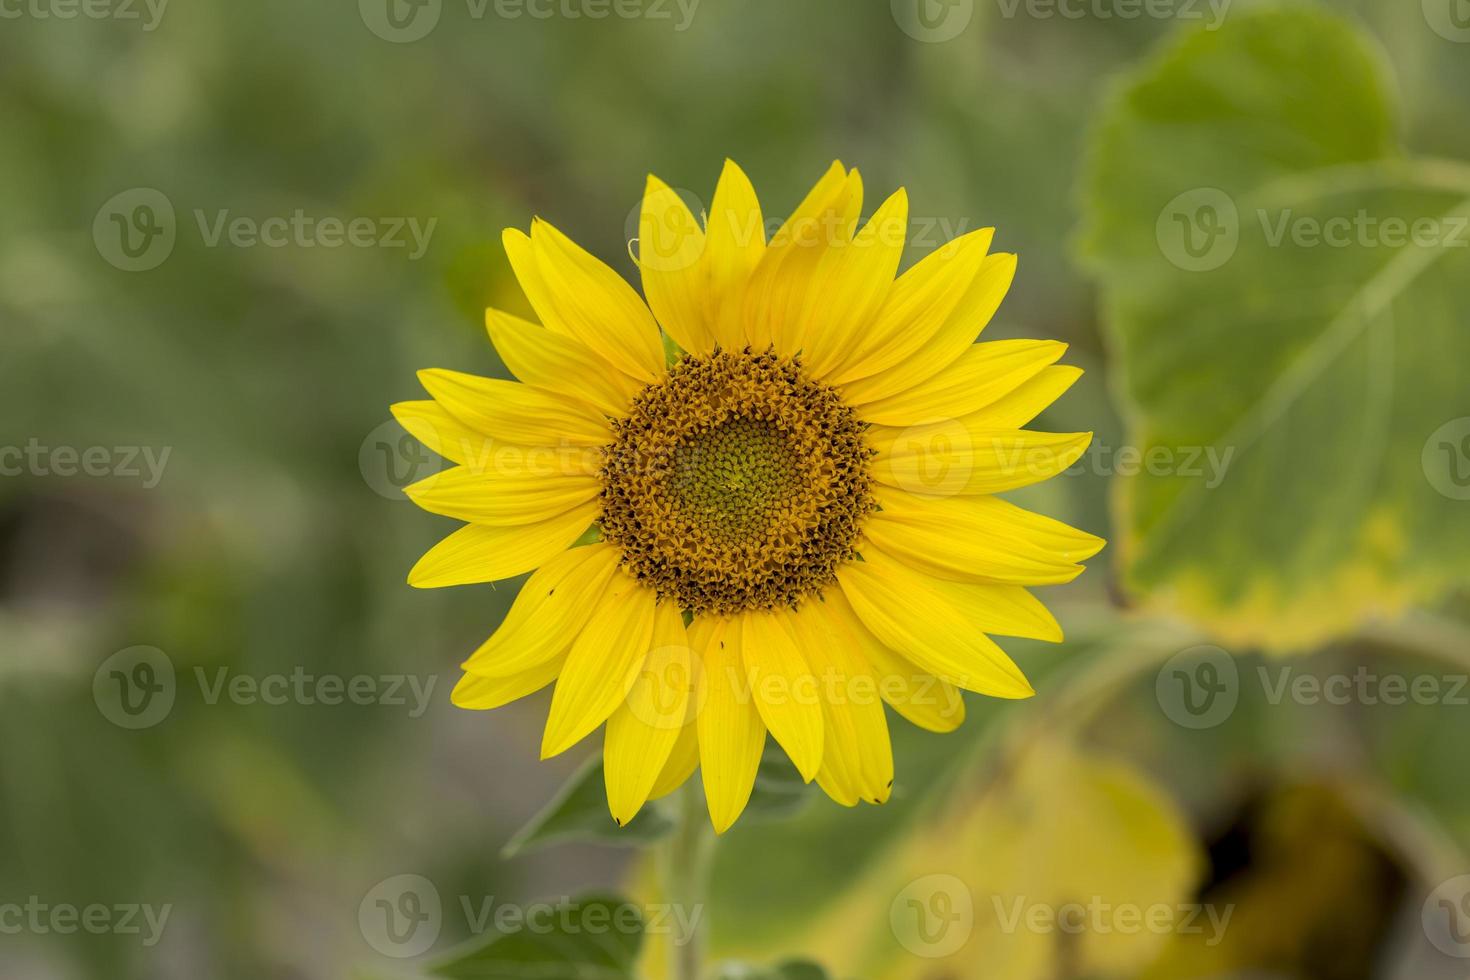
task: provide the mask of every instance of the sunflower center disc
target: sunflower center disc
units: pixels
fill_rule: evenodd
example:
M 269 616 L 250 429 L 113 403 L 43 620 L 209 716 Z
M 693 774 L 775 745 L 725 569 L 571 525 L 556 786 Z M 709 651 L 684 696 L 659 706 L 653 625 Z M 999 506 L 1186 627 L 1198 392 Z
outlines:
M 798 360 L 747 351 L 718 351 L 706 356 L 687 355 L 661 380 L 637 394 L 628 419 L 614 421 L 615 441 L 604 450 L 601 528 L 607 540 L 623 549 L 627 570 L 690 612 L 723 614 L 795 605 L 833 581 L 836 567 L 853 556 L 862 516 L 873 509 L 863 424 L 833 389 L 804 377 Z

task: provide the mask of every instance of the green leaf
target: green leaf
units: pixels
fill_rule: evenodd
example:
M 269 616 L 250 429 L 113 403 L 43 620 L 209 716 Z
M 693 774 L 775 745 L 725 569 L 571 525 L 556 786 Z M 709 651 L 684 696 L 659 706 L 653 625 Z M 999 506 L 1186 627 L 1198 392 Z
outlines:
M 814 788 L 803 781 L 801 776 L 784 752 L 772 740 L 768 740 L 757 772 L 754 788 L 746 808 L 741 817 L 742 821 L 755 822 L 783 820 L 801 811 L 814 797 Z
M 1470 511 L 1470 397 L 1462 378 L 1470 347 L 1463 313 L 1470 299 L 1470 166 L 1405 158 L 1381 53 L 1352 23 L 1314 7 L 1239 12 L 1218 31 L 1187 33 L 1118 88 L 1095 133 L 1086 181 L 1083 255 L 1098 279 L 1132 429 L 1130 440 L 1150 463 L 1116 483 L 1123 526 L 1120 547 L 1131 589 L 1204 622 L 1228 640 L 1280 648 L 1304 646 L 1348 630 L 1370 613 L 1428 599 L 1466 576 Z
M 529 976 L 541 980 L 621 980 L 634 977 L 634 967 L 642 941 L 644 927 L 639 907 L 615 896 L 588 896 L 550 908 L 530 907 L 524 921 L 485 940 L 477 940 L 431 968 L 431 974 L 456 980 L 524 980 Z
M 581 767 L 546 806 L 512 837 L 502 850 L 503 856 L 508 857 L 551 844 L 575 841 L 624 846 L 644 845 L 661 839 L 672 830 L 672 822 L 656 804 L 648 804 L 626 827 L 619 827 L 610 814 L 607 803 L 601 758 L 594 757 Z

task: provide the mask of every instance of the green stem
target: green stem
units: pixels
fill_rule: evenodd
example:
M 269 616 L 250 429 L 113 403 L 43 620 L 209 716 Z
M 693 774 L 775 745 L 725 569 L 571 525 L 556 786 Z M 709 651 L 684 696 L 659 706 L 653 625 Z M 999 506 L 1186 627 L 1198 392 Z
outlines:
M 701 980 L 707 935 L 706 918 L 709 868 L 714 839 L 706 812 L 700 783 L 691 779 L 677 792 L 675 801 L 677 808 L 675 830 L 661 852 L 661 873 L 666 898 L 678 914 L 669 917 L 668 921 L 688 924 L 688 932 L 676 926 L 671 935 L 669 974 L 671 980 Z

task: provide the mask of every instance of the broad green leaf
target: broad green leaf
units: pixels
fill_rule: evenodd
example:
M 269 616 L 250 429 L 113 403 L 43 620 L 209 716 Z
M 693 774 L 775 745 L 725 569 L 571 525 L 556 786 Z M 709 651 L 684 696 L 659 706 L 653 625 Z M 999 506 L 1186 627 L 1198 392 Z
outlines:
M 1470 393 L 1463 376 L 1470 354 L 1470 166 L 1408 158 L 1398 143 L 1393 87 L 1378 49 L 1351 22 L 1313 7 L 1234 12 L 1219 31 L 1186 33 L 1117 89 L 1096 131 L 1086 179 L 1083 255 L 1098 279 L 1135 445 L 1143 454 L 1166 449 L 1195 465 L 1141 470 L 1117 483 L 1128 582 L 1157 604 L 1184 611 L 1231 641 L 1281 648 L 1301 647 L 1345 631 L 1369 614 L 1427 600 L 1464 577 L 1470 558 Z
M 525 921 L 486 940 L 478 940 L 432 967 L 431 974 L 456 980 L 524 980 L 530 976 L 540 980 L 632 980 L 634 965 L 642 943 L 644 924 L 638 907 L 620 898 L 608 896 L 589 896 L 529 915 Z
M 659 840 L 671 831 L 672 823 L 656 804 L 648 804 L 626 827 L 619 827 L 609 812 L 600 756 L 588 760 L 568 781 L 551 801 L 519 831 L 503 848 L 503 856 L 508 857 L 550 844 L 574 841 L 626 846 L 644 845 Z
M 771 740 L 767 740 L 750 799 L 741 817 L 741 821 L 756 822 L 771 820 L 782 820 L 795 814 L 813 799 L 816 791 L 811 785 L 804 783 L 799 773 L 784 752 Z

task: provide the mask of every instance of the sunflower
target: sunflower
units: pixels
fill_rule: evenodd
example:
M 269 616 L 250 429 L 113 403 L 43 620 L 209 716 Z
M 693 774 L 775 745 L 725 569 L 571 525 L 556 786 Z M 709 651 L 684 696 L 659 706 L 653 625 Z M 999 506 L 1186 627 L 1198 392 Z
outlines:
M 601 728 L 609 810 L 620 825 L 700 770 L 713 827 L 724 832 L 746 807 L 769 733 L 801 774 L 843 805 L 885 802 L 894 780 L 886 707 L 925 729 L 950 732 L 964 719 L 960 689 L 1007 699 L 1034 693 L 1020 670 L 987 634 L 1060 641 L 1062 629 L 1027 587 L 1071 581 L 1103 541 L 994 496 L 1062 472 L 1084 452 L 1092 433 L 1052 434 L 1023 429 L 1082 373 L 1058 363 L 1064 343 L 1029 340 L 975 341 L 1009 290 L 1017 258 L 990 251 L 993 228 L 962 235 L 896 276 L 908 221 L 906 192 L 898 190 L 861 224 L 861 176 L 835 162 L 770 239 L 751 182 L 728 161 L 702 223 L 672 188 L 650 176 L 641 209 L 637 256 L 646 303 L 622 277 L 543 220 L 503 235 L 505 250 L 540 324 L 488 310 L 489 338 L 519 383 L 436 369 L 418 375 L 431 398 L 393 406 L 404 428 L 456 465 L 406 489 L 420 508 L 468 523 L 419 560 L 408 581 L 419 588 L 490 582 L 531 572 L 500 627 L 465 663 L 454 704 L 490 710 L 555 683 L 542 744 L 543 759 L 564 752 Z

